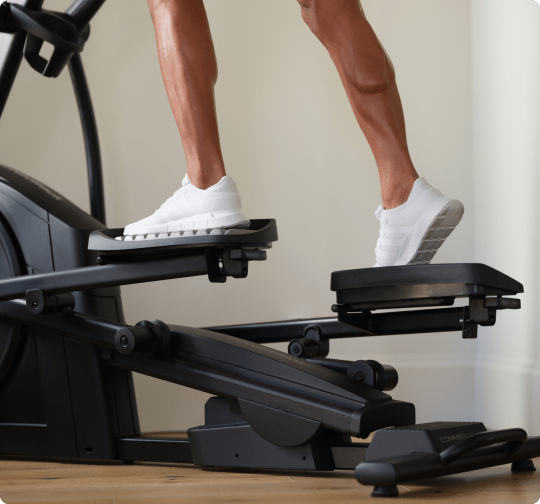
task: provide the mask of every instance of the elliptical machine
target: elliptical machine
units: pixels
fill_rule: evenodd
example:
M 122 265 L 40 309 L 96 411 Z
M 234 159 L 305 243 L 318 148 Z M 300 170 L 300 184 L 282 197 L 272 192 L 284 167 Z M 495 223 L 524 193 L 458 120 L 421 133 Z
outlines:
M 51 189 L 20 172 L 0 165 L 0 454 L 55 458 L 192 463 L 204 467 L 312 470 L 354 469 L 359 483 L 375 486 L 374 496 L 396 496 L 398 483 L 510 463 L 514 471 L 535 470 L 531 458 L 540 456 L 540 438 L 529 438 L 521 428 L 490 432 L 480 423 L 440 422 L 416 425 L 414 404 L 394 400 L 388 393 L 399 381 L 395 368 L 370 360 L 346 361 L 327 358 L 330 339 L 457 330 L 466 338 L 475 338 L 478 325 L 494 326 L 498 310 L 521 308 L 519 299 L 508 297 L 523 292 L 522 284 L 482 264 L 431 265 L 344 271 L 332 274 L 332 289 L 336 292 L 335 317 L 202 329 L 171 325 L 157 320 L 128 325 L 124 320 L 119 285 L 206 274 L 212 283 L 247 277 L 250 261 L 262 261 L 278 236 L 274 220 L 252 220 L 250 228 L 191 232 L 140 241 L 117 240 L 123 230 L 106 229 L 99 147 L 91 102 L 79 54 L 89 36 L 89 22 L 105 0 L 77 0 L 64 14 L 42 10 L 43 0 L 23 0 L 0 5 L 0 114 L 4 107 L 23 56 L 33 68 L 48 77 L 57 76 L 68 64 L 77 97 L 87 149 L 92 216 L 86 213 Z M 146 437 L 140 433 L 132 376 L 132 370 L 213 394 L 205 406 L 205 425 L 188 430 L 188 439 Z M 38 55 L 44 40 L 56 47 L 49 61 Z M 272 342 L 290 342 L 287 354 L 261 345 Z M 377 430 L 371 444 L 352 442 L 351 436 L 365 438 Z M 468 298 L 468 307 L 452 307 L 456 298 Z

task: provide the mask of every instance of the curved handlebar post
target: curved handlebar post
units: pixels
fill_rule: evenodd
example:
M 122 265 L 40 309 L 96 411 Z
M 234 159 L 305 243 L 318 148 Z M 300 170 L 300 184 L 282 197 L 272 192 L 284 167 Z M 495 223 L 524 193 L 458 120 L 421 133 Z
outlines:
M 77 101 L 83 132 L 86 154 L 89 186 L 90 204 L 90 214 L 105 225 L 106 218 L 103 176 L 99 141 L 96 122 L 89 90 L 83 67 L 81 58 L 78 54 L 74 54 L 69 62 L 69 66 L 70 74 Z
M 66 13 L 72 18 L 74 23 L 80 31 L 82 29 L 88 24 L 99 9 L 104 4 L 105 0 L 77 0 L 67 9 Z
M 488 446 L 500 443 L 506 443 L 505 445 L 508 455 L 515 453 L 527 441 L 527 433 L 523 429 L 517 428 L 502 430 L 490 432 L 484 432 L 473 435 L 454 444 L 443 451 L 439 455 L 442 465 L 448 465 L 452 462 L 477 449 Z

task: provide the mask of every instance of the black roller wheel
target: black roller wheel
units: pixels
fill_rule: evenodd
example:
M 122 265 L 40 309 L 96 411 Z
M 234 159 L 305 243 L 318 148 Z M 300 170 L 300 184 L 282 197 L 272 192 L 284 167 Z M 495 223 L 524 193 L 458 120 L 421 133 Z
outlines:
M 18 351 L 21 346 L 22 340 L 22 325 L 9 322 L 0 318 L 0 392 L 8 379 L 17 361 Z M 21 275 L 25 272 L 22 267 L 23 264 L 18 244 L 1 214 L 0 215 L 0 281 L 4 279 Z

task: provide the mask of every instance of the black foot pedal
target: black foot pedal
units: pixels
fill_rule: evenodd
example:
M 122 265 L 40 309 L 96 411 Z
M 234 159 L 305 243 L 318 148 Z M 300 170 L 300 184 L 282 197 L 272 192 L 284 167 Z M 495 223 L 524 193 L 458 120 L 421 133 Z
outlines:
M 400 494 L 399 493 L 397 486 L 376 486 L 373 491 L 371 495 L 373 497 L 396 497 Z
M 512 463 L 511 470 L 513 472 L 531 472 L 536 471 L 536 469 L 532 460 L 526 460 L 524 461 L 516 462 Z
M 196 248 L 203 249 L 219 247 L 226 249 L 252 248 L 261 249 L 271 248 L 272 242 L 277 241 L 277 227 L 274 219 L 255 219 L 250 221 L 250 226 L 246 228 L 223 229 L 174 232 L 165 232 L 147 235 L 138 235 L 142 239 L 135 240 L 131 237 L 124 238 L 122 229 L 107 229 L 93 231 L 90 235 L 87 249 L 99 251 L 101 257 L 108 255 L 107 262 L 119 261 L 134 253 L 140 256 L 142 249 L 146 251 L 145 256 L 154 254 L 165 255 L 169 254 L 176 255 L 179 251 Z

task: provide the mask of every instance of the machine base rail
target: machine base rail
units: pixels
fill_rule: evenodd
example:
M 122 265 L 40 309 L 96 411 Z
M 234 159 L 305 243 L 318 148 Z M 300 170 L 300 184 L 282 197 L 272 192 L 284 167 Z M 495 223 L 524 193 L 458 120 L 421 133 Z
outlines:
M 188 439 L 178 438 L 133 436 L 128 437 L 118 438 L 116 443 L 118 452 L 119 459 L 123 460 L 128 463 L 135 461 L 158 462 L 183 463 L 193 463 L 193 459 Z
M 540 456 L 540 437 L 534 437 L 527 440 L 520 449 L 511 455 L 508 455 L 505 445 L 497 445 L 479 449 L 444 466 L 438 453 L 417 453 L 396 457 L 360 463 L 355 470 L 355 477 L 361 484 L 376 487 L 373 496 L 385 496 L 398 495 L 392 490 L 396 485 L 412 481 L 461 473 L 505 464 L 523 462 Z M 385 494 L 385 487 L 389 493 Z

